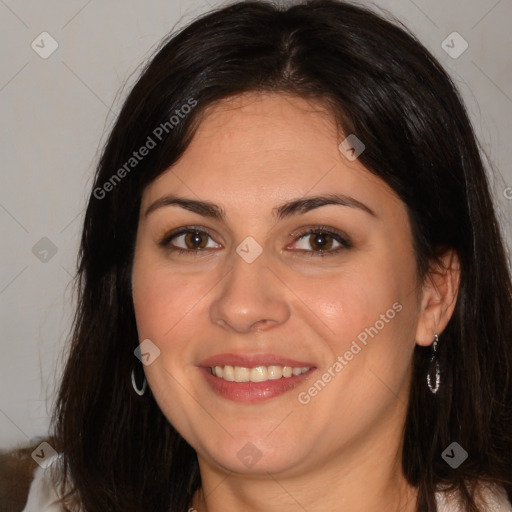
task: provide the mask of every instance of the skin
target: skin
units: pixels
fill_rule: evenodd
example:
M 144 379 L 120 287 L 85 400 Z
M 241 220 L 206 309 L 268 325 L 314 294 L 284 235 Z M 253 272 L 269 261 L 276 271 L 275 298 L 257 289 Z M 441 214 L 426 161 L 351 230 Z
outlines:
M 386 184 L 337 148 L 345 137 L 322 106 L 290 95 L 250 93 L 221 101 L 207 110 L 193 140 L 179 161 L 144 189 L 132 273 L 133 297 L 140 341 L 149 338 L 161 353 L 145 370 L 150 389 L 166 417 L 197 452 L 203 486 L 190 505 L 200 512 L 328 510 L 413 512 L 416 493 L 406 482 L 401 471 L 401 448 L 411 372 L 411 360 L 415 345 L 431 345 L 434 335 L 444 330 L 455 306 L 459 274 L 457 257 L 449 251 L 443 259 L 443 265 L 423 282 L 419 281 L 406 206 Z M 271 353 L 313 363 L 316 368 L 309 380 L 293 390 L 260 403 L 240 403 L 219 396 L 211 390 L 197 366 L 205 357 L 226 353 Z M 299 403 L 298 394 L 307 390 L 348 349 L 360 333 L 377 322 L 397 302 L 403 307 L 308 404 Z M 329 204 L 279 220 L 272 216 L 272 210 L 285 201 L 328 193 L 346 194 L 369 207 L 375 216 L 359 208 Z M 225 221 L 213 219 L 174 205 L 161 207 L 146 215 L 149 205 L 167 194 L 215 203 L 225 211 Z M 345 233 L 353 246 L 321 258 L 312 235 L 301 236 L 299 229 L 321 225 Z M 198 225 L 210 233 L 199 241 L 208 246 L 198 250 L 181 235 L 168 243 L 191 251 L 181 255 L 158 245 L 175 228 Z M 249 235 L 262 247 L 262 253 L 250 264 L 235 249 Z M 249 468 L 236 454 L 250 441 L 262 457 Z M 341 244 L 329 237 L 327 250 L 335 250 Z

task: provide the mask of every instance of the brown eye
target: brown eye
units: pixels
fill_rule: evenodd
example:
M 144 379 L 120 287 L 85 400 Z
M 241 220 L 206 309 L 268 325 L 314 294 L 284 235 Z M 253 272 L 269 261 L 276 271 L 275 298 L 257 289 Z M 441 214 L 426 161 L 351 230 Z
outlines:
M 207 236 L 205 233 L 197 232 L 189 232 L 185 235 L 184 241 L 188 249 L 201 249 L 206 246 L 208 234 Z
M 210 235 L 206 232 L 202 230 L 191 228 L 187 229 L 183 229 L 166 235 L 159 245 L 167 250 L 174 251 L 181 253 L 200 253 L 204 249 L 218 248 L 222 246 L 215 243 Z
M 319 232 L 309 236 L 309 242 L 312 248 L 319 250 L 327 250 L 331 249 L 334 241 L 332 237 L 328 234 L 323 233 Z
M 344 234 L 328 230 L 321 227 L 315 227 L 301 233 L 296 237 L 294 245 L 298 252 L 302 253 L 306 256 L 325 256 L 338 254 L 342 251 L 352 248 L 352 244 Z

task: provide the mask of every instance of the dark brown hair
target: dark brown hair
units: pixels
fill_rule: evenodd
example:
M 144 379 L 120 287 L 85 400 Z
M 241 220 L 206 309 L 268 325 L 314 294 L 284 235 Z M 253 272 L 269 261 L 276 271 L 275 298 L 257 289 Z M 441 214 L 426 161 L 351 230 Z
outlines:
M 138 340 L 131 293 L 131 271 L 141 196 L 146 186 L 174 163 L 186 149 L 206 107 L 221 99 L 249 91 L 289 93 L 325 104 L 345 134 L 355 133 L 367 148 L 359 158 L 366 168 L 387 183 L 406 205 L 411 223 L 419 277 L 426 279 L 431 264 L 446 248 L 454 248 L 461 262 L 461 279 L 456 309 L 440 340 L 441 389 L 433 396 L 426 385 L 430 348 L 415 347 L 410 398 L 404 433 L 403 470 L 408 481 L 419 489 L 417 511 L 436 511 L 434 492 L 442 484 L 460 490 L 468 511 L 479 511 L 471 496 L 472 484 L 479 480 L 502 484 L 512 501 L 512 286 L 503 244 L 477 142 L 461 98 L 449 77 L 432 55 L 399 23 L 343 1 L 321 0 L 281 7 L 265 2 L 240 2 L 204 15 L 164 42 L 142 73 L 124 103 L 101 156 L 84 221 L 77 277 L 78 302 L 71 345 L 52 424 L 58 451 L 65 453 L 64 461 L 79 502 L 86 511 L 186 511 L 201 481 L 195 452 L 168 422 L 150 392 L 142 399 L 132 391 L 130 373 Z M 440 455 L 455 440 L 470 454 L 457 469 L 452 469 Z M 125 166 L 134 153 L 163 125 L 157 145 L 135 165 Z M 168 121 L 193 102 L 196 107 L 176 122 Z

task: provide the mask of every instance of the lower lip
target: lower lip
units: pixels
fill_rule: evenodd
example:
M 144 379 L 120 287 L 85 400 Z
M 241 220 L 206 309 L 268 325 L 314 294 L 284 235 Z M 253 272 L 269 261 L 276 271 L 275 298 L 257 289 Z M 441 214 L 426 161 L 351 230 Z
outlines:
M 308 378 L 314 369 L 314 367 L 302 374 L 295 376 L 262 382 L 246 382 L 240 383 L 228 381 L 212 375 L 210 369 L 202 367 L 200 369 L 208 383 L 214 392 L 223 397 L 234 401 L 243 402 L 257 402 L 269 399 L 285 393 L 295 388 Z

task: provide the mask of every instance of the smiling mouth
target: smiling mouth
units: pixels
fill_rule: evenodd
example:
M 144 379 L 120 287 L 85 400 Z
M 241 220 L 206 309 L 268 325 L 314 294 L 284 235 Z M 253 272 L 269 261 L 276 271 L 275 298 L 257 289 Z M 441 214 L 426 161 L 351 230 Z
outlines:
M 257 353 L 229 353 L 217 354 L 204 359 L 198 364 L 197 368 L 209 387 L 216 395 L 232 401 L 250 403 L 265 401 L 278 396 L 286 394 L 307 380 L 313 377 L 316 371 L 316 366 L 306 359 L 293 359 L 277 354 L 261 352 Z
M 211 375 L 228 382 L 242 383 L 251 382 L 256 383 L 282 379 L 286 379 L 303 374 L 309 371 L 312 367 L 298 367 L 274 365 L 264 366 L 262 365 L 251 368 L 247 367 L 226 365 L 224 366 L 215 366 L 209 368 Z
M 264 401 L 285 394 L 300 385 L 306 380 L 311 378 L 316 369 L 315 367 L 305 366 L 298 367 L 274 365 L 249 367 L 226 365 L 220 366 L 198 367 L 212 391 L 223 398 L 237 402 L 254 403 Z

